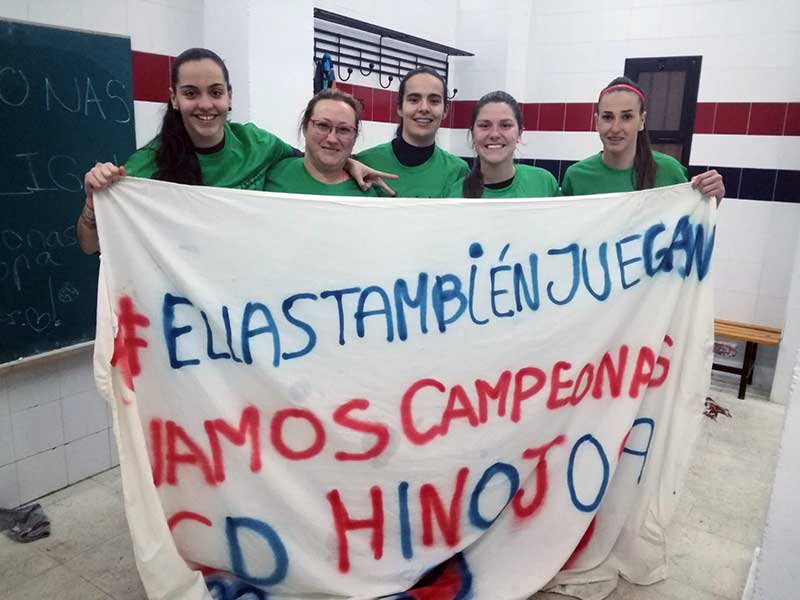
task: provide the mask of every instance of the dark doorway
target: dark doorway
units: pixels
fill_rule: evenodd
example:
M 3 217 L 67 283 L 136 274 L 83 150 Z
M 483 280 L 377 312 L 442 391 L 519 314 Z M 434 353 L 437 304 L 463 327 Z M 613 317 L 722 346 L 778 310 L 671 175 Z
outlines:
M 674 157 L 687 166 L 690 155 L 702 57 L 697 56 L 681 57 L 635 58 L 625 59 L 625 75 L 636 82 L 643 88 L 647 101 L 647 114 L 646 123 L 652 145 L 654 149 Z

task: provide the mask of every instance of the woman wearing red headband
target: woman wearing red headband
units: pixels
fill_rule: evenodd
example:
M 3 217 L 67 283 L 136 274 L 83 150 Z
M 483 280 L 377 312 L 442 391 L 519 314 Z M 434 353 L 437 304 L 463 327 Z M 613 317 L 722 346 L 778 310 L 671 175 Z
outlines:
M 621 192 L 654 188 L 688 182 L 687 169 L 671 156 L 652 150 L 645 126 L 646 111 L 644 93 L 636 83 L 625 77 L 618 77 L 611 82 L 601 91 L 598 101 L 596 117 L 596 124 L 603 146 L 603 151 L 568 167 L 562 183 L 562 193 L 566 196 Z M 706 195 L 721 201 L 725 193 L 722 176 L 713 169 L 695 176 L 692 180 L 692 185 Z

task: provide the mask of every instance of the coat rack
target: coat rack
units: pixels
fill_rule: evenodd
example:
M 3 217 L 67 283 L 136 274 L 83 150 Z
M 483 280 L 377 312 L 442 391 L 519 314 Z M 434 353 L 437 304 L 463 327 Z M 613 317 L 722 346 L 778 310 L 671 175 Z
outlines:
M 348 81 L 356 68 L 364 77 L 377 73 L 379 86 L 385 90 L 390 87 L 395 78 L 400 79 L 410 70 L 420 67 L 431 68 L 441 75 L 447 84 L 449 73 L 449 57 L 454 56 L 475 56 L 472 53 L 317 8 L 314 12 L 315 19 L 314 60 L 318 62 L 327 51 L 336 66 L 336 74 L 339 81 Z M 448 97 L 453 98 L 458 90 L 454 89 Z M 393 41 L 391 45 L 386 44 L 387 39 Z

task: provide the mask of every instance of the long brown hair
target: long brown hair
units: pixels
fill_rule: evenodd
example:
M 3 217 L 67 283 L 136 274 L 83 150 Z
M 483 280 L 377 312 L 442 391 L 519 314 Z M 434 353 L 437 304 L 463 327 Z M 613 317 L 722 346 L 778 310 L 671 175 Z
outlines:
M 193 144 L 184 124 L 180 111 L 175 109 L 169 101 L 163 118 L 160 132 L 158 136 L 159 142 L 155 155 L 156 172 L 154 178 L 160 180 L 177 183 L 196 185 L 203 185 L 201 168 Z M 213 51 L 203 48 L 190 48 L 181 53 L 175 60 L 171 69 L 171 85 L 173 90 L 177 89 L 179 69 L 181 65 L 187 62 L 208 59 L 213 61 L 221 68 L 229 95 L 231 88 L 228 70 L 221 58 Z

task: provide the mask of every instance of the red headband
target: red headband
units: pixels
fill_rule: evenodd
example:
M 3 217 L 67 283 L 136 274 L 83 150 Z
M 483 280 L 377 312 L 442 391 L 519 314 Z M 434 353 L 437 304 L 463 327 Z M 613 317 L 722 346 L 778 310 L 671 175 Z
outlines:
M 641 91 L 630 85 L 622 83 L 619 83 L 608 87 L 601 91 L 598 100 L 604 96 L 608 92 L 622 89 L 633 92 L 639 96 L 644 106 L 645 100 L 645 96 Z

